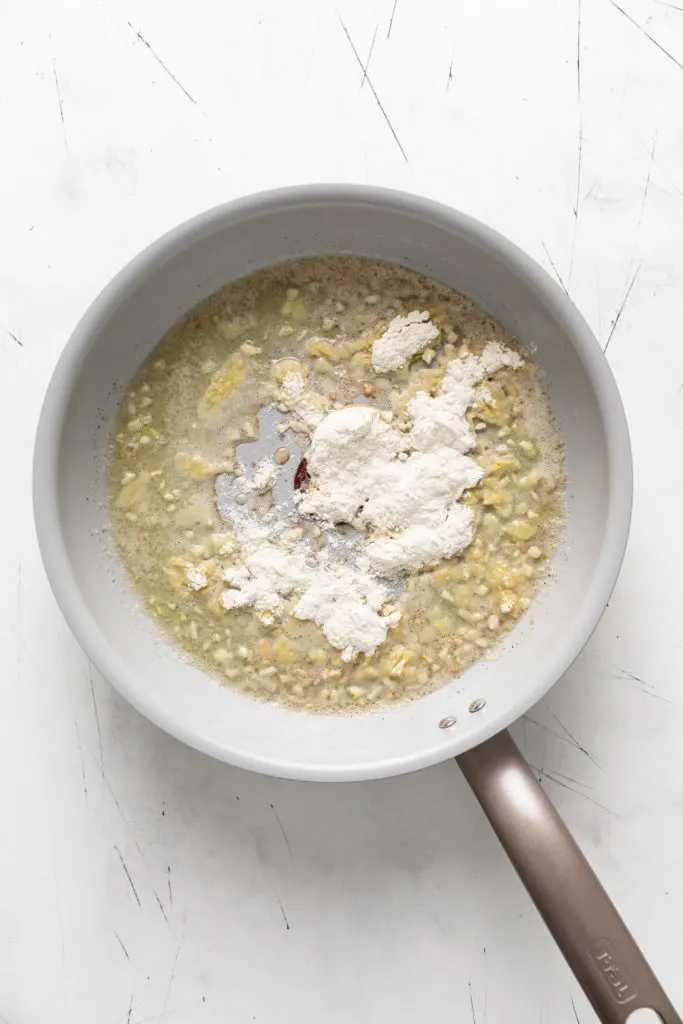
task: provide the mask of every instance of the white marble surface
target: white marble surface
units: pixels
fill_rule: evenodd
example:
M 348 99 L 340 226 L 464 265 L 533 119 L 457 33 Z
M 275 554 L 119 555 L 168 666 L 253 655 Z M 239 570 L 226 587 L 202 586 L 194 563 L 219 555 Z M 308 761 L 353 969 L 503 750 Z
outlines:
M 602 341 L 621 388 L 633 436 L 636 482 L 633 527 L 624 569 L 609 609 L 583 657 L 514 732 L 678 1005 L 683 1006 L 679 923 L 683 914 L 683 545 L 679 509 L 683 496 L 683 347 L 680 342 L 683 295 L 683 6 L 661 0 L 523 0 L 355 0 L 176 0 L 5 0 L 0 11 L 0 407 L 3 457 L 0 646 L 0 1021 L 10 1024 L 248 1024 L 346 1024 L 351 1021 L 587 1024 L 595 1018 L 523 892 L 453 763 L 397 780 L 332 788 L 256 778 L 210 761 L 150 727 L 89 666 L 58 614 L 38 557 L 30 508 L 31 448 L 42 394 L 65 339 L 88 303 L 121 265 L 168 227 L 210 205 L 261 188 L 303 181 L 366 181 L 417 191 L 467 210 L 509 236 L 561 280 Z

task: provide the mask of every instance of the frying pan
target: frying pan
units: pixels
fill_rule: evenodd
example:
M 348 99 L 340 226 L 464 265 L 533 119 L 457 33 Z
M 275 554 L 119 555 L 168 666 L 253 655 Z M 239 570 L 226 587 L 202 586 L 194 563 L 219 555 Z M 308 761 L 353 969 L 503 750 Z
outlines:
M 289 778 L 324 781 L 368 779 L 409 772 L 455 756 L 522 879 L 602 1021 L 621 1024 L 639 1007 L 651 1008 L 650 1019 L 680 1024 L 680 1019 L 592 871 L 505 730 L 547 692 L 584 646 L 603 612 L 620 568 L 630 523 L 632 471 L 627 427 L 616 385 L 594 336 L 567 297 L 544 272 L 506 239 L 467 216 L 423 199 L 382 189 L 354 186 L 305 186 L 257 195 L 210 210 L 170 232 L 127 265 L 94 302 L 75 330 L 53 374 L 40 419 L 34 459 L 34 508 L 40 547 L 52 588 L 71 629 L 93 662 L 137 710 L 171 734 L 214 757 L 251 770 Z M 310 715 L 259 702 L 217 685 L 168 646 L 138 607 L 108 541 L 104 468 L 107 434 L 126 383 L 165 332 L 188 309 L 228 281 L 287 259 L 344 252 L 383 259 L 435 277 L 477 301 L 517 336 L 544 371 L 551 406 L 567 447 L 567 532 L 555 559 L 555 576 L 526 616 L 502 646 L 497 660 L 478 664 L 423 699 L 377 712 L 346 717 Z

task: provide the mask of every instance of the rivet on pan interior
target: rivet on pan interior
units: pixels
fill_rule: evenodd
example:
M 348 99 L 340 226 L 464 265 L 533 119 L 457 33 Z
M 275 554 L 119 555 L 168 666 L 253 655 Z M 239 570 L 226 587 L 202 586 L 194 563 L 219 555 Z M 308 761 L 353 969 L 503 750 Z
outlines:
M 449 716 L 443 718 L 439 723 L 439 728 L 444 729 L 448 729 L 452 727 L 456 724 L 457 720 L 454 716 Z
M 486 700 L 481 698 L 475 700 L 470 704 L 469 709 L 470 713 L 474 713 L 478 712 L 482 710 L 486 707 Z

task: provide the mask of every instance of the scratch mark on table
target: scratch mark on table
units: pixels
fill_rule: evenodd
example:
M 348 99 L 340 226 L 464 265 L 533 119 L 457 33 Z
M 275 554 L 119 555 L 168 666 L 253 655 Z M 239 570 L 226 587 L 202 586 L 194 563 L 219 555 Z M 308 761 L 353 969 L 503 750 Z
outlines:
M 661 695 L 649 684 L 645 681 L 629 673 L 624 674 L 633 679 L 638 684 L 638 688 L 646 695 L 663 702 L 673 707 L 677 707 L 681 706 L 674 701 Z
M 12 331 L 5 326 L 1 324 L 0 325 L 1 328 L 18 346 L 24 348 L 23 343 L 17 335 Z
M 612 6 L 617 10 L 632 24 L 637 28 L 640 33 L 644 36 L 681 70 L 683 70 L 683 64 L 660 43 L 614 0 L 609 0 Z
M 555 776 L 568 782 L 582 787 L 589 790 L 594 791 L 594 787 L 583 781 L 567 775 L 555 769 L 547 769 Z
M 541 239 L 541 245 L 544 250 L 552 268 L 562 288 L 567 296 L 569 296 L 567 288 L 551 255 L 549 250 L 545 242 Z
M 156 901 L 163 916 L 166 923 L 169 924 L 169 920 L 167 914 L 159 897 L 156 891 L 152 887 L 152 891 Z
M 394 0 L 390 17 L 387 34 L 387 39 L 389 39 L 391 34 L 392 29 L 397 6 L 398 0 Z
M 613 816 L 618 816 L 611 809 L 580 790 L 576 789 L 567 782 L 561 781 L 551 769 L 544 769 L 530 764 L 532 770 L 556 785 L 580 797 L 609 814 Z
M 162 1012 L 159 1017 L 163 1016 L 167 1010 L 171 992 L 176 973 L 176 971 L 179 955 L 185 939 L 185 932 L 186 918 L 184 915 L 183 920 L 181 935 L 178 945 L 176 949 L 166 991 Z
M 683 8 L 675 4 L 668 2 L 668 0 L 654 0 L 660 5 L 683 13 Z
M 141 859 L 149 871 L 149 865 L 146 857 L 139 843 L 136 840 L 135 846 L 139 854 Z
M 290 843 L 275 806 L 271 802 L 270 806 L 287 848 L 292 864 L 294 864 L 294 860 Z
M 578 125 L 577 172 L 576 183 L 576 190 L 574 206 L 574 220 L 569 271 L 569 279 L 571 280 L 574 262 L 579 213 L 582 166 L 583 132 L 581 65 L 581 33 L 582 15 L 581 0 L 578 0 L 577 15 L 576 69 L 577 77 L 577 96 L 579 120 Z
M 658 132 L 655 132 L 650 151 L 650 159 L 647 176 L 643 193 L 636 235 L 639 233 L 643 218 L 644 211 L 650 186 L 652 174 L 653 166 L 655 162 L 655 154 Z
M 643 679 L 632 672 L 628 670 L 622 669 L 618 669 L 618 676 L 624 679 L 628 679 L 640 684 L 644 686 L 647 685 Z
M 469 998 L 470 1002 L 471 1014 L 473 1024 L 476 1024 L 476 1017 L 474 1005 L 472 988 L 471 979 L 468 979 Z
M 171 880 L 171 868 L 169 864 L 167 867 L 167 883 L 169 899 L 169 903 L 172 908 L 173 905 L 173 896 Z
M 134 991 L 131 995 L 127 1016 L 126 1020 L 126 1024 L 130 1024 L 133 1007 Z
M 363 75 L 360 88 L 364 88 L 363 87 L 367 78 L 367 73 L 370 63 L 376 39 L 379 25 L 376 25 L 375 28 L 367 58 L 363 71 Z
M 108 789 L 115 806 L 127 828 L 130 828 L 130 822 L 123 812 L 123 809 L 112 787 L 112 784 L 105 774 L 102 765 L 95 759 L 95 763 L 99 769 L 100 774 L 105 785 Z
M 134 33 L 136 37 L 149 51 L 162 69 L 182 92 L 193 105 L 198 106 L 197 102 L 194 98 L 168 67 L 154 49 L 149 42 L 139 31 L 135 29 L 131 22 L 128 22 L 129 27 Z
M 599 770 L 603 770 L 602 767 L 596 759 L 581 745 L 577 739 L 567 728 L 557 715 L 548 708 L 549 712 L 554 719 L 576 748 L 584 754 Z
M 547 732 L 558 739 L 572 747 L 574 749 L 579 749 L 574 742 L 570 741 L 565 735 L 563 735 L 544 723 L 532 718 L 528 714 L 523 716 L 523 720 L 530 723 Z
M 141 906 L 141 902 L 129 870 L 118 846 L 114 846 L 119 858 L 137 903 L 140 908 Z
M 284 907 L 282 902 L 279 897 L 276 896 L 277 901 L 286 927 L 286 931 L 290 931 L 291 927 Z
M 603 351 L 606 353 L 622 315 L 642 266 L 642 260 L 641 260 L 631 278 L 630 282 L 627 286 L 624 296 L 616 314 L 612 321 L 610 331 Z
M 93 671 L 93 667 L 92 662 L 88 661 L 88 669 L 90 689 L 98 738 L 98 743 L 100 759 L 100 764 L 104 765 L 102 736 L 98 711 L 97 703 L 94 690 Z
M 683 197 L 683 191 L 671 177 L 667 175 L 668 182 L 678 197 Z M 664 189 L 662 185 L 652 182 L 653 187 L 658 188 L 666 194 L 668 195 L 672 195 L 672 193 L 666 189 Z M 655 159 L 655 163 L 661 168 L 661 165 L 659 161 Z
M 573 995 L 570 991 L 570 999 L 572 1008 L 577 1024 L 581 1024 L 579 1016 L 574 1003 Z
M 643 685 L 637 687 L 643 694 L 652 698 L 660 701 L 673 707 L 679 706 L 673 701 L 659 694 L 646 684 Z
M 130 956 L 126 947 L 116 930 L 113 930 L 113 934 L 114 934 L 127 960 L 130 961 Z M 132 996 L 131 998 L 131 1007 L 132 1005 Z
M 83 756 L 83 751 L 79 728 L 76 716 L 74 715 L 73 720 L 76 737 L 77 746 L 79 754 L 80 763 L 84 794 L 87 800 L 88 791 L 84 757 Z
M 454 54 L 454 50 L 453 50 L 450 61 L 449 66 L 446 87 L 446 91 L 449 92 L 453 79 Z
M 52 60 L 53 75 L 58 102 L 58 107 L 61 125 L 61 128 L 65 150 L 68 154 L 68 144 L 63 106 L 63 102 L 56 65 L 55 59 Z
M 367 82 L 370 89 L 380 111 L 398 147 L 405 162 L 409 163 L 406 152 L 388 115 L 378 95 L 371 79 L 367 74 Z M 365 72 L 364 66 L 356 47 L 346 26 L 338 12 L 337 13 L 338 19 L 351 48 L 355 58 L 361 69 Z
M 601 183 L 601 179 L 597 178 L 593 183 L 586 192 L 583 197 L 583 203 L 595 197 L 599 203 L 601 199 L 597 197 L 597 193 L 598 187 Z

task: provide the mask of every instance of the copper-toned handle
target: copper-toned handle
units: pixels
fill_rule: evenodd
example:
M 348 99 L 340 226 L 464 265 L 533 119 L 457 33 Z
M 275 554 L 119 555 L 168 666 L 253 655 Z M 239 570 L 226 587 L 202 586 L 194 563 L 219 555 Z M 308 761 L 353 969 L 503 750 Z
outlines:
M 681 1020 L 617 911 L 555 809 L 539 785 L 509 734 L 504 731 L 456 759 L 524 884 L 603 1024 L 624 1024 L 636 1009 L 650 1009 L 666 1024 L 681 1024 Z

